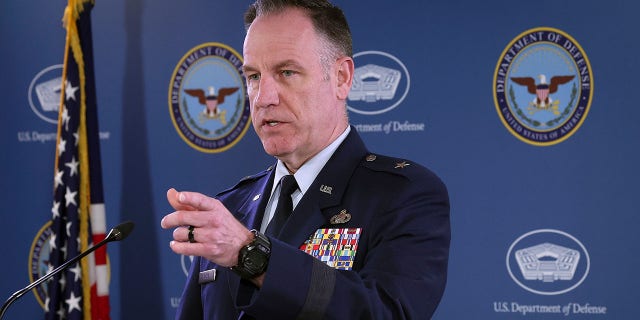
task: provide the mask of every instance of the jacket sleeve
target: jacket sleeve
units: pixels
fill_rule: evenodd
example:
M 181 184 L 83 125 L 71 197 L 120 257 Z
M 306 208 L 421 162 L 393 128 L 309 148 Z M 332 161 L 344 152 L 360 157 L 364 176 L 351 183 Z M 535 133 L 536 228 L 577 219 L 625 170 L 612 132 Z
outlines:
M 198 283 L 198 279 L 201 257 L 194 257 L 188 277 L 187 282 L 184 288 L 176 315 L 175 319 L 179 320 L 194 319 L 203 319 L 200 286 Z

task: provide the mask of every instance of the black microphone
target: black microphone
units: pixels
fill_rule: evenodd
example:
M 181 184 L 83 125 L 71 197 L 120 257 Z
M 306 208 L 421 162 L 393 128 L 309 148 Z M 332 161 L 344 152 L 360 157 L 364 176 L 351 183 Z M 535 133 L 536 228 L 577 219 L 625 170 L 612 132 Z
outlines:
M 134 227 L 134 223 L 130 221 L 126 221 L 111 229 L 105 239 L 61 265 L 49 273 L 43 276 L 27 286 L 14 293 L 2 306 L 0 310 L 0 320 L 3 317 L 5 312 L 11 304 L 30 290 L 51 278 L 55 275 L 68 268 L 68 267 L 87 255 L 109 242 L 116 241 L 120 241 L 126 238 L 130 234 Z

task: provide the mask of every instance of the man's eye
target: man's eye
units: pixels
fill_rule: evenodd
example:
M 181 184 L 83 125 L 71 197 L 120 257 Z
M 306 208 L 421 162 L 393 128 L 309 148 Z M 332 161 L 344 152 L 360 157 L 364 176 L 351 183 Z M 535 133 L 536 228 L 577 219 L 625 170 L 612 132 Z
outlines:
M 251 81 L 258 80 L 259 80 L 259 75 L 257 74 L 249 74 L 251 75 L 247 75 L 247 80 Z
M 281 72 L 283 76 L 288 77 L 293 75 L 295 73 L 291 70 L 284 70 Z

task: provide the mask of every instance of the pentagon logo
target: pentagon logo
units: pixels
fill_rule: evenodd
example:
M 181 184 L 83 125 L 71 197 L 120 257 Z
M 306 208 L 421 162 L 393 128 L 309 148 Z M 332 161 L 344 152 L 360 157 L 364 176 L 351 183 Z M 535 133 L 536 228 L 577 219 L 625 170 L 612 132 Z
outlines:
M 28 98 L 29 104 L 32 110 L 38 117 L 47 122 L 58 125 L 58 110 L 60 102 L 60 94 L 61 90 L 63 65 L 59 64 L 50 66 L 40 71 L 32 80 L 29 86 L 28 93 Z
M 410 84 L 410 78 L 409 73 L 406 67 L 399 59 L 392 55 L 381 51 L 366 51 L 353 54 L 357 67 L 354 72 L 353 84 L 350 92 L 348 96 L 348 110 L 359 114 L 368 115 L 374 115 L 384 113 L 397 107 L 405 98 L 409 92 Z
M 570 291 L 578 287 L 587 277 L 590 267 L 590 258 L 586 248 L 578 239 L 563 231 L 551 229 L 542 229 L 529 232 L 521 236 L 512 243 L 507 253 L 506 262 L 507 269 L 512 279 L 522 288 L 533 293 L 541 295 L 559 295 Z

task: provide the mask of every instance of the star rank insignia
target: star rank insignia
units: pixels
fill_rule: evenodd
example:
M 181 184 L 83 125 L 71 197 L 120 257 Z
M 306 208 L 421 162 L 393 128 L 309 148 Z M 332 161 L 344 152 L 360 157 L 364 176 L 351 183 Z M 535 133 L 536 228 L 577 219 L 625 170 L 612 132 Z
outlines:
M 410 165 L 410 163 L 405 162 L 407 161 L 404 161 L 400 162 L 396 163 L 396 164 L 394 168 L 401 168 L 401 169 L 406 167 Z

